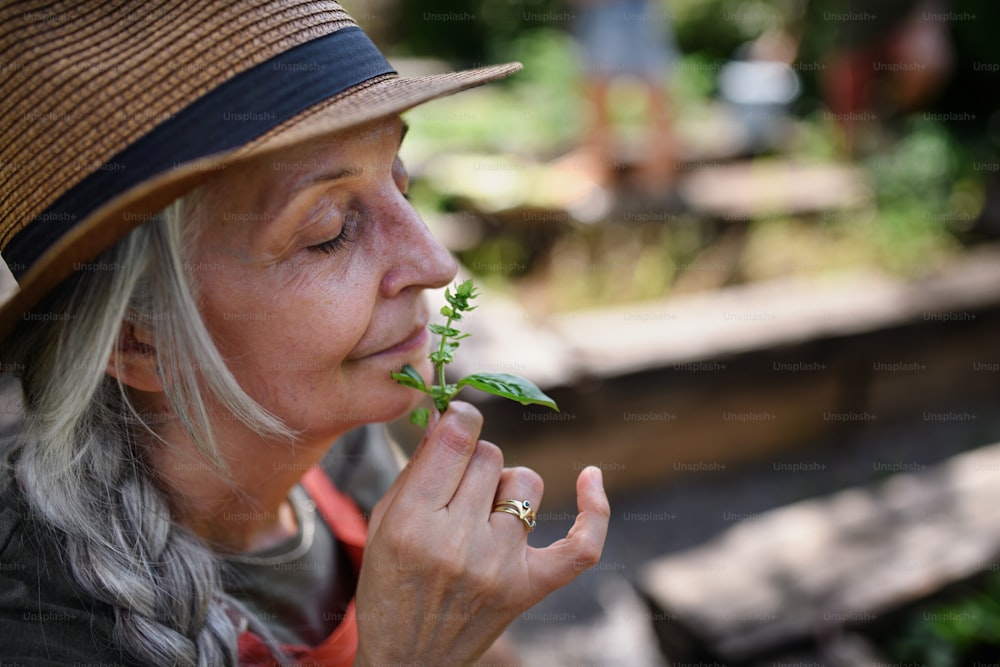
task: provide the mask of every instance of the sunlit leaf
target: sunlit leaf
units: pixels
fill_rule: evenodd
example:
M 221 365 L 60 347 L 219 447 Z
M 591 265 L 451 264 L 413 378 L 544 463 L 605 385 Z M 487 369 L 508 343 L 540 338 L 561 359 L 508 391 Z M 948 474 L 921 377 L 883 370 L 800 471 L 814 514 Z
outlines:
M 457 383 L 457 387 L 471 386 L 482 391 L 519 402 L 523 405 L 535 404 L 546 406 L 558 411 L 558 407 L 553 399 L 540 390 L 535 384 L 519 376 L 501 373 L 476 373 L 463 378 Z

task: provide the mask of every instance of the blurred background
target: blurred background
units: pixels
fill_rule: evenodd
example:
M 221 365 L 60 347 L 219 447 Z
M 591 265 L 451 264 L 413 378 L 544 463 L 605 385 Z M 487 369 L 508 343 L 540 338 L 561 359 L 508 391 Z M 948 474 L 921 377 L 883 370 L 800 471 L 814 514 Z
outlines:
M 575 477 L 586 464 L 601 466 L 612 504 L 611 530 L 602 563 L 516 620 L 511 630 L 526 665 L 993 665 L 1000 650 L 1000 414 L 996 410 L 1000 380 L 1000 54 L 995 35 L 1000 6 L 991 0 L 624 0 L 365 0 L 345 3 L 403 74 L 416 74 L 511 60 L 524 62 L 524 71 L 509 80 L 410 111 L 403 157 L 412 175 L 412 201 L 483 292 L 455 371 L 515 372 L 535 381 L 560 402 L 559 414 L 469 396 L 486 414 L 485 436 L 503 447 L 508 463 L 533 466 L 548 484 L 531 544 L 548 544 L 573 524 Z M 408 424 L 396 424 L 400 439 L 411 443 L 418 435 Z
M 511 79 L 426 105 L 406 114 L 410 128 L 402 154 L 412 176 L 411 201 L 483 291 L 453 370 L 515 373 L 535 381 L 561 405 L 558 413 L 467 394 L 485 414 L 484 437 L 501 445 L 508 464 L 531 466 L 544 476 L 547 488 L 530 543 L 541 547 L 565 535 L 576 515 L 574 479 L 587 464 L 601 467 L 613 511 L 603 561 L 514 621 L 510 633 L 526 667 L 992 665 L 1000 654 L 1000 142 L 1000 3 L 982 0 L 348 0 L 343 2 L 403 74 L 425 74 L 517 59 L 525 69 Z M 0 431 L 17 412 L 6 375 L 0 385 Z M 403 422 L 391 425 L 403 445 L 414 446 L 420 431 Z

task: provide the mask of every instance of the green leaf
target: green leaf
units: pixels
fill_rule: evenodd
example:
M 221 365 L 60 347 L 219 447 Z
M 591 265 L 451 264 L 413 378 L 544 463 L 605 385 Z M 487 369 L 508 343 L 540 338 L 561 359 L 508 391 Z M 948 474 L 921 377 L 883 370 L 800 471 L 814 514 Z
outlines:
M 476 294 L 474 283 L 470 278 L 457 285 L 456 294 L 465 298 L 474 298 Z
M 401 372 L 391 372 L 392 379 L 396 380 L 399 384 L 422 391 L 426 393 L 430 393 L 423 379 L 417 371 L 411 365 L 407 364 L 402 367 Z
M 433 333 L 440 336 L 455 337 L 461 333 L 458 330 L 442 325 L 432 323 L 428 325 L 429 330 Z
M 456 384 L 445 384 L 444 386 L 434 385 L 431 389 L 430 393 L 433 398 L 436 409 L 442 413 L 446 411 L 452 397 L 458 392 L 459 388 Z
M 429 392 L 434 398 L 439 397 L 450 398 L 458 391 L 459 387 L 455 384 L 447 384 L 443 386 L 435 385 L 431 387 Z
M 410 423 L 426 428 L 428 424 L 430 414 L 428 408 L 416 408 L 411 414 L 409 419 Z
M 442 307 L 440 313 L 449 320 L 444 324 L 429 324 L 428 328 L 441 339 L 437 348 L 428 355 L 434 366 L 434 376 L 441 384 L 426 385 L 423 379 L 412 366 L 406 365 L 398 372 L 391 373 L 391 377 L 401 384 L 431 395 L 436 409 L 441 412 L 445 411 L 454 395 L 463 387 L 470 386 L 490 394 L 510 399 L 525 405 L 536 404 L 546 406 L 558 411 L 557 403 L 531 382 L 518 376 L 507 374 L 479 373 L 465 377 L 457 384 L 446 384 L 444 366 L 452 362 L 460 341 L 470 336 L 450 325 L 462 319 L 462 313 L 476 309 L 468 303 L 478 295 L 472 280 L 467 280 L 445 290 L 445 298 L 448 304 Z M 411 413 L 410 422 L 427 427 L 430 412 L 425 407 Z
M 533 383 L 519 376 L 502 373 L 476 373 L 461 379 L 457 384 L 458 388 L 466 386 L 471 386 L 482 391 L 519 402 L 523 405 L 536 404 L 546 406 L 558 411 L 555 401 L 545 394 Z
M 435 364 L 450 364 L 453 360 L 453 356 L 451 352 L 447 350 L 442 351 L 435 351 L 429 354 L 429 359 Z
M 445 297 L 454 311 L 469 311 L 475 308 L 469 305 L 470 300 L 478 296 L 473 283 L 470 279 L 458 284 L 454 293 L 451 292 L 450 288 L 446 288 Z M 454 319 L 460 319 L 457 312 L 455 312 Z

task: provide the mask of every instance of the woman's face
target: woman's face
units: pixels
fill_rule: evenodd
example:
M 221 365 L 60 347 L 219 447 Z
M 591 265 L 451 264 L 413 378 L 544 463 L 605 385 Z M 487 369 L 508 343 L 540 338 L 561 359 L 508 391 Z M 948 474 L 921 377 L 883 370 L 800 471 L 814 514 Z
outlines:
M 194 197 L 188 210 L 201 230 L 191 260 L 203 315 L 230 369 L 248 394 L 308 439 L 327 437 L 362 423 L 384 421 L 399 417 L 419 399 L 419 394 L 394 383 L 389 373 L 409 363 L 428 376 L 428 308 L 422 295 L 424 288 L 444 286 L 454 278 L 457 266 L 448 251 L 435 240 L 405 198 L 409 178 L 397 154 L 404 130 L 399 118 L 388 119 L 227 170 Z

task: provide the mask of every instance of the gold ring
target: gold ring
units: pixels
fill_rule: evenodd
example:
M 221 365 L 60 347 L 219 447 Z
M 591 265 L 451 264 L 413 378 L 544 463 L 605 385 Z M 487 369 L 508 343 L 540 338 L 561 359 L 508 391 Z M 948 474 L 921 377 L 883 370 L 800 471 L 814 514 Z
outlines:
M 523 521 L 529 533 L 536 527 L 536 514 L 529 500 L 523 500 L 505 499 L 495 503 L 492 510 L 494 512 L 505 512 L 516 516 Z

